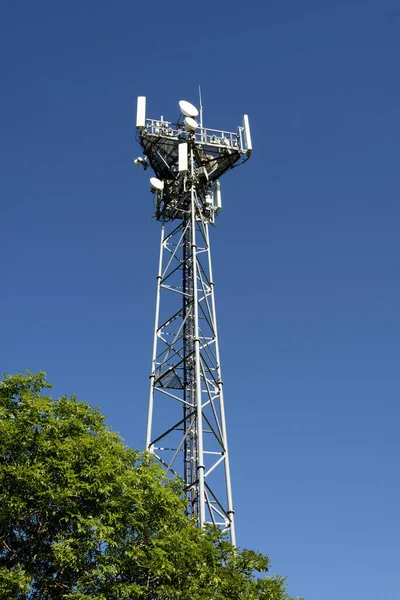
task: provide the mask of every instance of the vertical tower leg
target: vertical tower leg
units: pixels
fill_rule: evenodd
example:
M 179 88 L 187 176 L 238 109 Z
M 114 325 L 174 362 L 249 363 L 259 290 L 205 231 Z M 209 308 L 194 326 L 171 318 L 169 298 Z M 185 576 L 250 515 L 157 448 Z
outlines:
M 163 253 L 164 241 L 164 232 L 165 228 L 163 223 L 161 230 L 161 236 L 158 271 L 157 278 L 156 304 L 155 315 L 155 320 L 153 341 L 152 362 L 152 368 L 150 376 L 150 387 L 148 411 L 148 416 L 146 436 L 146 448 L 148 451 L 152 451 L 151 444 L 152 426 L 154 403 L 154 383 L 156 367 L 157 345 L 157 336 L 159 317 L 160 303 L 162 272 Z
M 201 344 L 199 322 L 199 295 L 198 291 L 199 279 L 199 266 L 197 260 L 196 229 L 196 215 L 195 192 L 194 184 L 192 185 L 191 194 L 191 231 L 192 235 L 191 254 L 193 285 L 193 316 L 194 326 L 193 330 L 194 352 L 195 390 L 195 401 L 197 433 L 197 454 L 195 458 L 196 462 L 197 474 L 198 519 L 200 527 L 203 527 L 205 522 L 205 508 L 204 467 L 203 440 L 203 408 L 201 370 L 202 365 L 201 360 L 200 348 Z
M 214 287 L 211 256 L 210 249 L 208 255 L 208 260 L 211 295 L 211 307 L 214 320 L 215 340 L 215 354 L 216 362 L 217 382 L 219 395 L 222 438 L 224 440 L 225 454 L 225 476 L 226 490 L 227 512 L 228 519 L 230 523 L 230 535 L 232 544 L 236 546 L 236 539 L 234 523 L 234 512 L 232 496 L 232 492 L 228 446 L 223 389 L 223 382 L 221 372 L 218 333 L 216 314 Z M 207 247 L 210 248 L 208 226 L 205 231 L 207 242 Z

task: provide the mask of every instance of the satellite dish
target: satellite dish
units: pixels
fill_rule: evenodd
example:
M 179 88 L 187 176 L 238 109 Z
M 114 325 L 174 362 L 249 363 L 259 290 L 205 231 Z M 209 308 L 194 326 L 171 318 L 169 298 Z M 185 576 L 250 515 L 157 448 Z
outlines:
M 187 130 L 191 131 L 195 131 L 198 127 L 199 126 L 197 122 L 194 118 L 190 117 L 185 117 L 184 122 Z
M 151 177 L 153 178 L 150 178 L 151 191 L 154 192 L 162 191 L 164 188 L 164 182 L 155 177 Z
M 179 106 L 182 113 L 185 117 L 189 117 L 193 118 L 197 117 L 199 113 L 196 107 L 190 103 L 184 100 L 180 100 L 182 101 L 179 101 Z

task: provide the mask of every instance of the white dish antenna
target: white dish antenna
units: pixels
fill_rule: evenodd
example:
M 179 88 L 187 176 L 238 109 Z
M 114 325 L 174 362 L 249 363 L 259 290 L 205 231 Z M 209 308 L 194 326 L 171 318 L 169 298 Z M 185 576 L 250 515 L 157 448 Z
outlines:
M 133 161 L 136 166 L 146 167 L 146 162 L 144 158 L 142 157 L 138 157 Z
M 151 191 L 154 192 L 159 192 L 163 190 L 164 188 L 164 182 L 155 177 L 151 177 L 153 178 L 150 178 Z
M 182 114 L 186 117 L 194 118 L 198 116 L 199 112 L 197 108 L 193 105 L 187 101 L 183 100 L 179 100 L 179 106 Z
M 198 127 L 199 126 L 197 122 L 194 118 L 190 117 L 185 117 L 184 121 L 186 129 L 190 131 L 195 131 Z

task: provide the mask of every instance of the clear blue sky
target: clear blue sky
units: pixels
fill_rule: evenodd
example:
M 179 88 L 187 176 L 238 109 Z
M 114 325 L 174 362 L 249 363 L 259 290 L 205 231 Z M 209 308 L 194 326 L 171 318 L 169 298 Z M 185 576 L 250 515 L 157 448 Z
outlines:
M 239 544 L 269 553 L 273 570 L 289 576 L 290 592 L 314 600 L 397 600 L 400 596 L 399 448 L 400 334 L 400 188 L 399 169 L 400 123 L 400 5 L 398 0 L 279 1 L 178 3 L 89 0 L 68 2 L 11 0 L 0 3 L 0 73 L 1 313 L 0 364 L 3 372 L 45 369 L 56 394 L 69 393 L 97 405 L 132 447 L 144 447 L 159 234 L 159 224 L 153 219 L 147 174 L 131 164 L 141 150 L 135 141 L 134 119 L 136 95 L 148 96 L 148 116 L 176 119 L 181 97 L 197 104 L 197 84 L 202 86 L 207 127 L 235 129 L 245 111 L 251 116 L 254 151 L 251 161 L 223 178 L 224 207 L 212 236 L 215 277 Z

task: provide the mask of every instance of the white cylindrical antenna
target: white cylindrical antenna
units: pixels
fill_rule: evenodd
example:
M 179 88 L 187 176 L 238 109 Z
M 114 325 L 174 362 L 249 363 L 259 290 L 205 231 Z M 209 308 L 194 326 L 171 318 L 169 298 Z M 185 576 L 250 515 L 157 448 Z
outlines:
M 246 148 L 246 154 L 249 158 L 250 157 L 252 153 L 252 144 L 250 130 L 249 120 L 248 115 L 244 115 L 243 119 L 244 137 L 245 144 Z
M 185 142 L 183 142 L 178 145 L 178 168 L 179 172 L 184 172 L 188 171 L 188 144 Z
M 222 199 L 220 181 L 216 180 L 213 187 L 214 205 L 215 211 L 218 215 L 222 207 Z
M 137 100 L 137 106 L 136 127 L 138 129 L 144 129 L 145 127 L 146 111 L 146 97 L 142 96 L 139 96 Z

